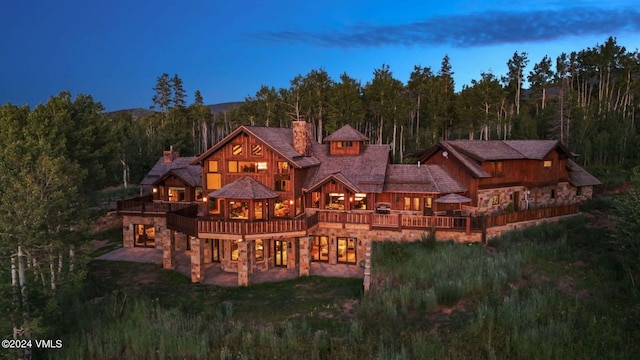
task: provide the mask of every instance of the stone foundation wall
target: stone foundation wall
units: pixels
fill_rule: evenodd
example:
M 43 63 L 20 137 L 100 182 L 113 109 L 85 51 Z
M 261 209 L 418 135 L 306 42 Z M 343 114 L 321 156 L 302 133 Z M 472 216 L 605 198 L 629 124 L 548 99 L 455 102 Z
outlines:
M 123 215 L 123 247 L 134 247 L 134 225 L 153 225 L 155 229 L 155 248 L 162 249 L 165 241 L 170 241 L 171 231 L 166 226 L 166 218 L 163 216 L 151 217 L 133 216 Z
M 578 203 L 592 198 L 593 194 L 593 186 L 580 187 L 581 194 L 577 195 L 578 189 L 567 182 L 561 182 L 556 185 L 530 188 L 519 186 L 480 190 L 478 192 L 478 208 L 472 211 L 476 213 L 481 212 L 489 213 L 503 211 L 514 201 L 514 192 L 520 192 L 518 205 L 521 210 L 527 209 L 527 203 L 529 208 L 533 208 L 571 204 Z M 499 204 L 493 205 L 493 195 L 499 195 Z

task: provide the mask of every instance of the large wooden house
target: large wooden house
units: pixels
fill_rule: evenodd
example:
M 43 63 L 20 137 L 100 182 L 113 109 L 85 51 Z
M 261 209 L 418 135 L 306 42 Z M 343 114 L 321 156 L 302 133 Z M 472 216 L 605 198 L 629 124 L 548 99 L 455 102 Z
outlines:
M 455 140 L 441 142 L 434 146 L 417 154 L 418 161 L 428 164 L 437 164 L 443 166 L 459 181 L 465 186 L 471 200 L 468 208 L 475 213 L 484 212 L 493 213 L 508 209 L 514 211 L 574 203 L 591 198 L 593 194 L 593 187 L 600 184 L 598 180 L 575 163 L 572 159 L 572 154 L 557 140 L 536 140 L 488 141 Z
M 599 182 L 571 160 L 571 154 L 558 142 L 443 142 L 418 154 L 420 160 L 415 164 L 390 164 L 390 146 L 369 144 L 366 136 L 347 125 L 328 136 L 322 145 L 312 139 L 310 123 L 294 120 L 291 128 L 277 128 L 241 126 L 205 152 L 194 158 L 183 158 L 170 151 L 165 153 L 142 183 L 150 188 L 150 195 L 120 202 L 117 209 L 123 216 L 124 246 L 154 246 L 163 250 L 163 266 L 170 269 L 175 267 L 176 252 L 187 252 L 190 260 L 192 282 L 202 282 L 207 267 L 218 267 L 224 271 L 238 273 L 238 285 L 248 285 L 252 273 L 283 267 L 296 270 L 300 276 L 341 272 L 363 275 L 371 240 L 415 241 L 435 230 L 438 238 L 476 241 L 486 238 L 487 218 L 476 215 L 508 211 L 520 214 L 517 220 L 540 217 L 539 213 L 525 214 L 524 210 L 542 207 L 556 209 L 543 216 L 563 215 L 577 212 L 577 207 L 560 208 L 591 196 L 593 186 Z

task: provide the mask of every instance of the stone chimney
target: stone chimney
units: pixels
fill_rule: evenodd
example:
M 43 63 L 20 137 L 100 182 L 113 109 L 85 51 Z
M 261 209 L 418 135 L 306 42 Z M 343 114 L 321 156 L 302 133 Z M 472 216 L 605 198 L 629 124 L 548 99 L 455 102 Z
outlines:
M 293 140 L 293 144 L 294 150 L 304 156 L 312 156 L 312 124 L 305 121 L 303 117 L 298 118 L 300 119 L 292 121 Z
M 178 151 L 174 151 L 172 146 L 170 146 L 170 150 L 168 151 L 163 151 L 163 162 L 166 163 L 172 163 L 178 156 L 179 158 L 179 153 Z

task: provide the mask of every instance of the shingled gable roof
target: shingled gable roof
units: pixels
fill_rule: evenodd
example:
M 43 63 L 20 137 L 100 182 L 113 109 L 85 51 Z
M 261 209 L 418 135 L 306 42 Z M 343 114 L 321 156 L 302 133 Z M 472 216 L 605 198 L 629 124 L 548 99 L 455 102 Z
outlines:
M 454 140 L 443 142 L 449 144 L 454 147 L 460 152 L 478 161 L 510 160 L 525 159 L 542 160 L 552 151 L 557 149 L 566 155 L 571 156 L 570 152 L 557 140 L 501 140 L 489 141 L 467 140 Z
M 230 199 L 244 199 L 248 200 L 253 199 L 271 199 L 280 196 L 276 192 L 270 189 L 251 177 L 249 176 L 244 176 L 224 186 L 223 187 L 208 194 L 208 197 Z
M 147 174 L 144 179 L 140 183 L 140 185 L 152 185 L 156 183 L 159 179 L 170 171 L 175 169 L 179 169 L 186 168 L 193 166 L 193 170 L 188 170 L 195 172 L 197 168 L 198 178 L 200 178 L 201 174 L 201 170 L 200 166 L 195 164 L 191 165 L 191 164 L 195 157 L 176 157 L 173 161 L 169 163 L 165 162 L 163 157 L 161 157 Z M 182 179 L 186 181 L 188 179 Z
M 600 181 L 572 160 L 568 158 L 567 163 L 567 167 L 569 171 L 569 182 L 576 187 L 581 186 L 592 186 L 601 185 Z
M 275 152 L 292 164 L 295 168 L 304 168 L 319 165 L 319 160 L 314 156 L 301 156 L 293 147 L 293 131 L 289 128 L 261 127 L 241 126 L 235 130 L 223 139 L 193 160 L 191 164 L 198 164 L 215 152 L 228 143 L 234 138 L 243 132 L 256 138 Z
M 181 179 L 187 184 L 193 187 L 197 187 L 201 186 L 202 180 L 202 170 L 201 166 L 197 165 L 190 165 L 185 167 L 172 169 L 167 172 L 158 178 L 152 185 L 156 185 L 165 179 L 172 175 L 173 175 Z
M 305 191 L 311 191 L 324 183 L 329 176 L 340 176 L 350 183 L 356 188 L 358 192 L 378 193 L 382 193 L 385 178 L 386 168 L 389 161 L 390 145 L 366 145 L 361 153 L 357 155 L 343 156 L 333 156 L 329 154 L 329 145 L 314 143 L 312 151 L 316 157 L 320 160 L 321 164 L 310 171 L 303 186 Z
M 348 124 L 347 124 L 342 127 L 331 134 L 324 139 L 325 142 L 338 141 L 366 141 L 370 140 L 366 136 L 355 129 Z
M 426 165 L 388 164 L 387 167 L 384 191 L 395 192 L 420 193 L 453 193 L 464 192 L 468 190 L 455 179 L 440 165 Z

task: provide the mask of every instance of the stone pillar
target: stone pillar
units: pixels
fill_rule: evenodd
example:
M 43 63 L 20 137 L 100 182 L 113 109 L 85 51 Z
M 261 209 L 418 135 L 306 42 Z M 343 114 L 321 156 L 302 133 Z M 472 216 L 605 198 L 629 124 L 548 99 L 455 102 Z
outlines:
M 173 270 L 175 265 L 175 235 L 174 231 L 170 231 L 170 237 L 163 242 L 163 269 Z
M 194 283 L 200 283 L 203 281 L 204 275 L 203 246 L 203 241 L 195 236 L 190 239 L 191 251 L 191 281 Z
M 123 247 L 134 247 L 134 227 L 133 222 L 132 222 L 130 217 L 126 216 L 123 216 Z
M 365 293 L 368 293 L 370 289 L 371 281 L 371 245 L 372 245 L 370 240 L 367 240 L 365 244 L 365 260 L 364 277 L 363 284 Z
M 310 237 L 306 236 L 299 238 L 299 276 L 310 276 Z
M 249 265 L 250 267 L 248 256 L 248 247 L 251 242 L 245 241 L 239 241 L 238 244 L 238 286 L 249 286 Z

